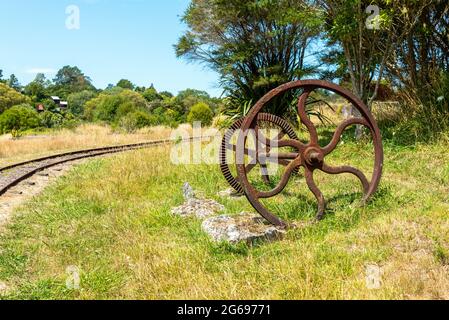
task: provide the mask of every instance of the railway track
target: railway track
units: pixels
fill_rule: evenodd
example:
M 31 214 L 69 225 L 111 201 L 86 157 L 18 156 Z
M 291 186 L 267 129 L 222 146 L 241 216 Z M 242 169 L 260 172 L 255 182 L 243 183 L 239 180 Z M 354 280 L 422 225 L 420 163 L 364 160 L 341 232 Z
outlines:
M 60 164 L 77 160 L 96 157 L 103 155 L 159 146 L 177 142 L 190 142 L 199 139 L 211 138 L 209 137 L 195 137 L 179 141 L 167 139 L 163 140 L 158 140 L 141 143 L 115 146 L 89 149 L 70 152 L 59 154 L 31 160 L 7 166 L 0 169 L 0 196 L 4 195 L 7 191 L 21 182 L 41 171 Z

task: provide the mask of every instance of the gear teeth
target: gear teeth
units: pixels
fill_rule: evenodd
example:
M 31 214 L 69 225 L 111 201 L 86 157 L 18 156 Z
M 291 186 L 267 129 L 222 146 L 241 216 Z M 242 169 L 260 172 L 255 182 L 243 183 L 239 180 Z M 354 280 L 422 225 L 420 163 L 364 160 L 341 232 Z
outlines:
M 224 137 L 223 137 L 219 153 L 220 167 L 222 173 L 226 180 L 230 185 L 233 188 L 239 193 L 245 193 L 242 186 L 236 177 L 233 176 L 230 170 L 228 158 L 227 147 L 236 131 L 240 129 L 243 123 L 244 118 L 242 118 L 233 123 L 230 128 L 226 130 Z M 291 139 L 298 140 L 298 138 L 292 126 L 285 120 L 278 116 L 272 114 L 264 113 L 259 113 L 257 122 L 265 122 L 272 123 L 281 128 L 284 133 Z M 296 168 L 294 172 L 297 173 L 299 172 L 299 168 Z

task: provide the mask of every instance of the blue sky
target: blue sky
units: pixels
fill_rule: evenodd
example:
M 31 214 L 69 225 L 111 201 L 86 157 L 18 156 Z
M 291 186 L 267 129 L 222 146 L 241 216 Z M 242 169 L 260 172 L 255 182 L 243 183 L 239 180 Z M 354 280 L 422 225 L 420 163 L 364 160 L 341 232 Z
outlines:
M 48 78 L 53 78 L 56 70 L 65 65 L 76 65 L 87 75 L 91 77 L 95 86 L 103 89 L 110 83 L 116 83 L 123 77 L 141 86 L 149 86 L 152 82 L 159 91 L 166 90 L 176 93 L 186 88 L 192 88 L 204 90 L 215 96 L 219 96 L 221 91 L 218 85 L 218 75 L 201 65 L 188 63 L 184 60 L 176 58 L 173 47 L 186 27 L 180 21 L 180 17 L 188 6 L 190 0 L 11 0 L 0 0 L 0 27 L 1 33 L 0 66 L 6 78 L 13 72 L 22 84 L 26 84 L 35 77 L 36 72 L 45 71 Z M 66 28 L 66 7 L 74 4 L 80 8 L 80 30 L 70 30 Z

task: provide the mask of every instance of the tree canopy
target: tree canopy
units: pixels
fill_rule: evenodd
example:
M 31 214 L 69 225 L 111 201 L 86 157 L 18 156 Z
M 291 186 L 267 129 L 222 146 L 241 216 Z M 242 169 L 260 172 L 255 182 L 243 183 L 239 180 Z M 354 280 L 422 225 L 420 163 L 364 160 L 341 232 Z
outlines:
M 69 94 L 85 90 L 96 91 L 95 87 L 91 84 L 91 79 L 82 72 L 78 67 L 74 66 L 65 66 L 59 70 L 53 80 L 54 84 L 53 92 L 63 98 L 67 98 Z
M 320 33 L 321 12 L 314 7 L 310 5 L 309 1 L 293 0 L 267 0 L 263 1 L 255 0 L 244 1 L 236 0 L 193 0 L 182 18 L 189 28 L 176 44 L 177 55 L 191 61 L 200 61 L 219 73 L 221 77 L 221 82 L 226 94 L 234 103 L 238 105 L 246 101 L 256 101 L 269 90 L 285 82 L 301 78 L 312 73 L 316 69 L 306 63 L 306 49 L 310 42 Z M 274 110 L 275 113 L 282 113 L 285 109 L 280 105 L 281 110 Z
M 125 79 L 121 79 L 117 84 L 116 86 L 125 89 L 133 90 L 135 89 L 135 85 L 129 80 Z
M 16 105 L 17 105 L 29 102 L 30 99 L 26 96 L 9 87 L 9 86 L 3 83 L 0 83 L 0 113 L 1 113 L 10 108 Z

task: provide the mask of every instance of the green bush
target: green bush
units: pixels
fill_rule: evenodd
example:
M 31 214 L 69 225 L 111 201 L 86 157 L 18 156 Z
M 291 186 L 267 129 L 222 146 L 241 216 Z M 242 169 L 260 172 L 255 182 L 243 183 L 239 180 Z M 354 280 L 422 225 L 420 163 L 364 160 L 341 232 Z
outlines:
M 1 113 L 9 108 L 13 106 L 31 102 L 29 98 L 21 94 L 7 85 L 3 83 L 0 82 L 0 113 Z
M 164 98 L 159 94 L 155 88 L 151 87 L 150 87 L 143 92 L 143 96 L 148 102 L 152 102 L 156 100 L 161 100 Z
M 143 111 L 147 109 L 147 102 L 140 94 L 129 90 L 117 90 L 106 93 L 102 93 L 97 97 L 89 101 L 85 105 L 84 118 L 89 121 L 102 121 L 110 123 L 117 123 L 123 117 L 132 112 L 139 111 Z
M 188 122 L 193 124 L 193 122 L 199 121 L 204 126 L 210 126 L 212 122 L 214 114 L 213 113 L 209 106 L 205 103 L 201 102 L 199 102 L 192 107 L 188 115 L 187 120 Z
M 53 128 L 58 127 L 62 125 L 64 121 L 64 117 L 62 115 L 48 111 L 42 112 L 44 113 L 39 114 L 40 122 L 41 126 L 48 128 Z
M 127 131 L 130 132 L 149 126 L 155 125 L 157 122 L 157 118 L 154 116 L 142 111 L 137 111 L 129 113 L 128 114 L 120 119 L 120 127 L 121 127 Z
M 83 91 L 75 93 L 69 95 L 67 99 L 68 103 L 69 111 L 75 115 L 78 116 L 82 115 L 84 112 L 84 107 L 87 102 L 97 96 L 97 93 L 92 91 L 86 90 Z
M 37 112 L 30 106 L 25 104 L 12 107 L 0 115 L 0 131 L 3 133 L 7 133 L 19 131 L 36 128 L 40 126 L 40 120 Z
M 136 106 L 131 102 L 123 102 L 125 103 L 121 103 L 118 108 L 116 114 L 116 118 L 119 119 L 120 119 L 125 116 L 132 112 L 136 111 Z

